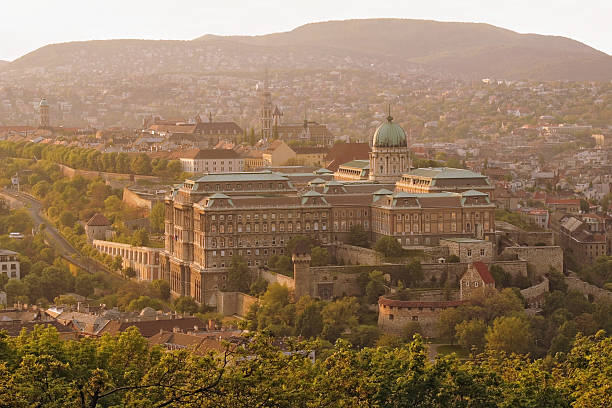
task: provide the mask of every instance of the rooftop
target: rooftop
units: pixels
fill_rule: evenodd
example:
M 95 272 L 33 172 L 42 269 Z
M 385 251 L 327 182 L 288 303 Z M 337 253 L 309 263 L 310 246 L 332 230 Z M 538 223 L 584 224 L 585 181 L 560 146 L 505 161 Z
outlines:
M 225 173 L 205 174 L 193 181 L 200 182 L 224 182 L 247 181 L 286 181 L 289 179 L 284 175 L 269 171 L 263 171 L 259 172 L 239 172 Z
M 407 176 L 426 177 L 434 179 L 449 179 L 472 178 L 486 178 L 486 176 L 469 170 L 463 169 L 452 168 L 444 167 L 429 167 L 427 168 L 418 168 L 410 171 L 403 176 Z

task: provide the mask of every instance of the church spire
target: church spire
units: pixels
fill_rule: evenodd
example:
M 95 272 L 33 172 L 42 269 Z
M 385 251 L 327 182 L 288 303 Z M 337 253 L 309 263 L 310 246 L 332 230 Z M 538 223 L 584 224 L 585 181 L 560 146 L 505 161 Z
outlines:
M 391 115 L 391 104 L 388 104 L 388 116 L 387 118 L 388 122 L 392 122 L 393 118 Z

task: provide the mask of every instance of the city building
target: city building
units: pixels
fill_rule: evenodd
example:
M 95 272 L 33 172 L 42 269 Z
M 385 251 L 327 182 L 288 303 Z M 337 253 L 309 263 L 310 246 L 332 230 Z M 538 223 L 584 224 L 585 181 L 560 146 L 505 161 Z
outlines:
M 286 164 L 288 161 L 296 158 L 296 153 L 282 140 L 276 140 L 270 144 L 270 145 L 262 154 L 263 165 L 268 167 L 273 166 L 280 166 Z
M 460 279 L 460 300 L 466 300 L 476 295 L 484 296 L 488 290 L 494 290 L 495 286 L 495 282 L 487 266 L 482 262 L 478 261 L 469 264 L 466 272 Z
M 470 263 L 478 261 L 489 264 L 494 259 L 493 244 L 491 241 L 468 238 L 443 238 L 439 240 L 439 245 L 445 247 L 449 248 L 449 255 L 456 255 L 461 263 Z
M 89 242 L 98 239 L 102 240 L 107 239 L 107 235 L 112 232 L 112 227 L 110 222 L 104 215 L 100 213 L 96 213 L 89 219 L 85 225 L 85 232 Z
M 201 173 L 199 172 L 212 173 L 239 172 L 244 170 L 244 158 L 240 156 L 237 152 L 231 149 L 195 149 L 186 151 L 180 153 L 179 158 L 183 171 L 193 173 Z
M 440 238 L 461 237 L 492 240 L 494 233 L 494 207 L 487 194 L 471 190 L 466 192 L 420 193 L 392 192 L 394 183 L 325 181 L 314 171 L 310 176 L 311 188 L 297 189 L 294 180 L 305 186 L 303 173 L 261 172 L 206 174 L 201 177 L 187 180 L 166 199 L 165 232 L 166 238 L 165 249 L 161 255 L 161 275 L 169 281 L 173 294 L 193 296 L 198 302 L 204 302 L 224 287 L 232 257 L 236 255 L 243 257 L 250 267 L 264 267 L 271 256 L 284 254 L 285 244 L 295 235 L 306 235 L 324 244 L 347 241 L 352 226 L 361 225 L 374 241 L 384 236 L 392 236 L 404 246 L 418 246 L 437 245 Z
M 607 243 L 607 236 L 604 232 L 597 230 L 591 230 L 591 225 L 586 221 L 575 216 L 564 217 L 560 222 L 559 235 L 559 244 L 578 268 L 579 267 L 594 263 L 598 257 L 607 255 L 608 244 Z
M 4 249 L 0 249 L 0 273 L 4 274 L 10 279 L 20 279 L 20 263 L 18 259 L 18 253 L 10 250 Z

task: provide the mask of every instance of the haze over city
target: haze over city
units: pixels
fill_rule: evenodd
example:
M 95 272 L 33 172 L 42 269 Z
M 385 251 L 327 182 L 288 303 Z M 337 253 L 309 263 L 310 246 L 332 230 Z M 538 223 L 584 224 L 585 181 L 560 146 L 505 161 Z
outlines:
M 44 45 L 60 42 L 124 38 L 189 40 L 205 34 L 234 35 L 259 35 L 291 30 L 300 25 L 320 21 L 362 18 L 402 18 L 446 21 L 487 23 L 519 32 L 563 36 L 577 40 L 606 53 L 612 53 L 612 34 L 608 28 L 612 10 L 612 4 L 605 0 L 488 1 L 484 0 L 446 1 L 437 0 L 425 2 L 394 0 L 375 2 L 364 0 L 323 1 L 319 0 L 287 2 L 279 0 L 248 1 L 244 0 L 231 0 L 220 3 L 211 1 L 183 0 L 172 2 L 153 0 L 86 2 L 74 0 L 38 1 L 4 2 L 2 6 L 3 23 L 0 27 L 0 37 L 7 39 L 0 43 L 0 60 L 13 60 Z

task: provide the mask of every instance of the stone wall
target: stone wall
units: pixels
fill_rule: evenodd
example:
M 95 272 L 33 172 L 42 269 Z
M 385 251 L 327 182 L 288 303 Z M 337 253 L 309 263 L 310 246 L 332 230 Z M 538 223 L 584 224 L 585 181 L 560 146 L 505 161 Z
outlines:
M 528 268 L 527 270 L 528 263 L 526 260 L 518 259 L 520 260 L 508 261 L 495 261 L 490 265 L 495 265 L 501 267 L 504 271 L 508 273 L 514 277 L 519 276 L 528 276 Z
M 458 307 L 462 302 L 460 301 L 439 301 L 435 302 L 407 301 L 392 300 L 382 297 L 380 297 L 378 307 L 378 327 L 385 333 L 401 335 L 407 324 L 414 323 L 418 323 L 422 334 L 426 337 L 436 337 L 438 334 L 438 322 L 440 313 L 446 309 Z
M 524 246 L 533 246 L 540 245 L 551 246 L 555 245 L 554 239 L 552 231 L 533 232 L 523 231 L 505 231 L 504 234 L 510 239 L 515 242 L 519 245 Z
M 349 245 L 347 244 L 339 244 L 334 246 L 330 246 L 330 250 L 335 256 L 338 262 L 342 262 L 346 265 L 378 265 L 384 263 L 381 255 L 372 249 Z
M 58 164 L 61 173 L 66 177 L 73 178 L 77 175 L 89 180 L 101 178 L 107 181 L 111 180 L 120 181 L 118 180 L 135 182 L 140 181 L 144 181 L 156 183 L 160 183 L 161 179 L 155 176 L 137 175 L 122 173 L 114 173 L 95 171 L 76 169 L 60 164 Z
M 286 286 L 291 289 L 295 289 L 295 282 L 293 278 L 271 271 L 260 270 L 258 273 L 260 277 L 267 281 L 269 283 L 278 283 L 282 285 Z
M 358 283 L 359 273 L 354 273 L 349 271 L 344 267 L 311 267 L 310 272 L 312 280 L 312 287 L 314 290 L 314 296 L 322 298 L 331 298 L 346 296 L 362 296 L 361 289 Z
M 137 194 L 130 190 L 129 188 L 125 187 L 123 190 L 123 196 L 122 201 L 126 204 L 133 207 L 140 208 L 144 208 L 151 209 L 153 205 L 153 201 L 145 199 L 141 197 Z
M 501 255 L 502 257 L 506 255 L 516 255 L 521 259 L 525 260 L 533 267 L 535 275 L 534 277 L 540 277 L 549 271 L 549 268 L 552 267 L 561 273 L 563 270 L 563 251 L 561 247 L 557 246 L 520 246 L 518 247 L 509 247 L 505 248 Z
M 246 316 L 250 308 L 253 304 L 258 302 L 258 298 L 239 292 L 226 292 L 218 291 L 216 294 L 216 301 L 217 311 L 225 316 L 231 316 L 235 315 L 242 316 Z
M 584 294 L 586 297 L 591 296 L 596 300 L 606 300 L 612 302 L 612 292 L 598 287 L 587 282 L 583 281 L 573 274 L 569 276 L 565 277 L 565 282 L 568 286 L 568 290 L 577 291 Z
M 544 276 L 542 282 L 533 286 L 520 290 L 521 294 L 525 300 L 529 308 L 540 308 L 544 305 L 545 296 L 549 291 L 549 280 Z

